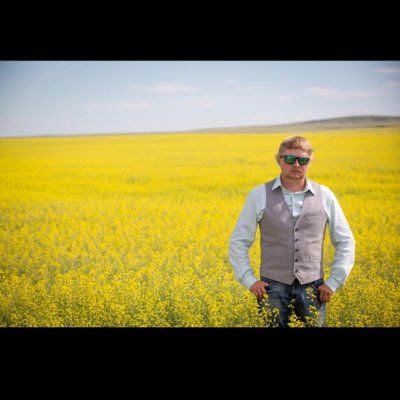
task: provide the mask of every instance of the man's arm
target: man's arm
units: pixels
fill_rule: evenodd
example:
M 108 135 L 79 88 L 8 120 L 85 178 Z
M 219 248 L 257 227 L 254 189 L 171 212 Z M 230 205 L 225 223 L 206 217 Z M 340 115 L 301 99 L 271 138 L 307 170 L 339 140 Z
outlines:
M 245 287 L 250 288 L 257 280 L 250 265 L 249 250 L 255 239 L 257 227 L 257 203 L 254 191 L 251 191 L 248 195 L 234 229 L 230 237 L 229 244 L 229 260 L 234 270 L 235 276 L 239 282 L 243 284 Z
M 333 193 L 329 191 L 331 203 L 328 212 L 328 219 L 330 239 L 335 249 L 334 258 L 331 269 L 331 274 L 325 283 L 333 292 L 342 287 L 349 275 L 354 264 L 355 254 L 355 241 L 350 227 L 346 219 L 342 209 L 338 201 Z

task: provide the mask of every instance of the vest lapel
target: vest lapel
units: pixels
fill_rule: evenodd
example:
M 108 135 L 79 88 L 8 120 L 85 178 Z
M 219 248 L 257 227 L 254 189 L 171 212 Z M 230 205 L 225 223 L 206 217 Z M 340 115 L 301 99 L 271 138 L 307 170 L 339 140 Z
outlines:
M 295 225 L 296 226 L 301 222 L 304 217 L 304 215 L 308 213 L 310 208 L 312 208 L 311 202 L 312 204 L 313 200 L 313 199 L 309 197 L 314 197 L 312 193 L 311 193 L 309 189 L 305 194 L 304 199 L 303 205 L 301 213 L 298 218 Z

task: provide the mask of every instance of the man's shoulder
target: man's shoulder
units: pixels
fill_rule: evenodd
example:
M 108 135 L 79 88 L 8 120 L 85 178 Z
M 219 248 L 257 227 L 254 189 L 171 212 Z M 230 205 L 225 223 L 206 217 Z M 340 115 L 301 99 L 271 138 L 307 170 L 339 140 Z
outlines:
M 248 194 L 248 198 L 250 198 L 254 200 L 259 204 L 263 204 L 261 203 L 265 202 L 266 194 L 266 183 L 262 183 L 254 187 L 250 190 Z
M 313 186 L 317 185 L 320 187 L 322 196 L 326 197 L 327 198 L 334 198 L 335 196 L 333 191 L 328 187 L 327 186 L 314 181 L 310 180 L 310 182 Z
M 250 191 L 250 193 L 255 194 L 265 193 L 266 187 L 266 185 L 273 185 L 276 180 L 276 178 L 273 179 L 264 183 L 258 185 L 254 187 Z
M 254 187 L 249 191 L 249 195 L 256 196 L 256 197 L 260 195 L 261 193 L 265 192 L 265 183 L 261 184 L 260 184 Z

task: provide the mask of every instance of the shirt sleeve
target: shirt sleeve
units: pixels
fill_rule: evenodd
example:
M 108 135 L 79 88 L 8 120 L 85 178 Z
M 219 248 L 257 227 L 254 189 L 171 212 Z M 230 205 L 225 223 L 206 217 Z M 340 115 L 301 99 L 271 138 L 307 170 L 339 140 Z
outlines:
M 257 201 L 254 190 L 249 192 L 246 200 L 230 238 L 229 243 L 229 260 L 234 270 L 236 279 L 246 287 L 250 288 L 253 283 L 257 281 L 252 268 L 251 268 L 249 256 L 249 249 L 253 244 L 255 239 L 257 228 Z
M 354 264 L 355 254 L 355 240 L 349 225 L 342 209 L 338 201 L 333 193 L 329 190 L 329 197 L 330 203 L 328 207 L 328 219 L 330 240 L 335 249 L 334 257 L 331 269 L 331 273 L 329 277 L 326 281 L 326 285 L 335 292 L 335 291 L 343 286 L 351 271 Z

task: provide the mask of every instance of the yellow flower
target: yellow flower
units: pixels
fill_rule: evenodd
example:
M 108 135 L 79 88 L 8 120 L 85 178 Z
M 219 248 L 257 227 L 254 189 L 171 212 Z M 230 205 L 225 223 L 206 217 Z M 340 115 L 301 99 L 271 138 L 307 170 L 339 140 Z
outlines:
M 79 326 L 248 327 L 276 326 L 277 310 L 259 315 L 255 297 L 235 280 L 227 255 L 228 240 L 246 195 L 251 188 L 276 177 L 279 172 L 273 160 L 278 144 L 289 134 L 249 134 L 207 134 L 123 135 L 119 136 L 0 139 L 0 326 Z M 326 325 L 334 327 L 371 326 L 400 326 L 400 262 L 399 257 L 400 217 L 398 211 L 400 183 L 397 151 L 400 131 L 397 127 L 359 130 L 316 132 L 306 134 L 315 149 L 315 158 L 309 171 L 310 178 L 332 189 L 340 201 L 356 239 L 356 263 L 343 289 L 336 294 L 328 305 Z M 327 235 L 325 243 L 325 276 L 329 275 L 334 252 Z M 251 265 L 258 274 L 260 250 L 256 243 L 250 250 Z M 292 315 L 289 325 L 297 327 L 312 325 L 313 315 L 304 324 Z

